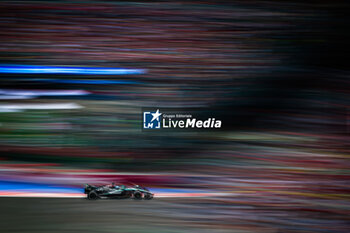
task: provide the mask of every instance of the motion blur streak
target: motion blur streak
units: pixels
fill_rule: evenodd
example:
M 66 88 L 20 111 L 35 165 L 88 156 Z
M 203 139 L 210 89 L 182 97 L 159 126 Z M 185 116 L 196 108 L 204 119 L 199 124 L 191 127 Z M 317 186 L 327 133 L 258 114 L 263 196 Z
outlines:
M 6 95 L 25 96 L 64 96 L 81 95 L 85 95 L 89 94 L 89 92 L 81 90 L 66 90 L 58 91 L 52 90 L 54 91 L 36 90 L 12 90 L 0 89 L 0 94 L 2 95 Z
M 81 108 L 83 107 L 79 105 L 74 103 L 55 103 L 45 104 L 41 104 L 37 103 L 39 104 L 0 104 L 0 109 L 12 109 L 16 110 L 25 109 L 31 109 L 35 110 L 46 109 L 69 109 L 76 109 Z
M 142 70 L 132 69 L 110 68 L 85 68 L 65 67 L 61 67 L 39 66 L 0 66 L 0 73 L 4 73 L 27 74 L 41 74 L 39 73 L 48 74 L 70 74 L 93 75 L 118 75 L 137 74 L 141 74 L 145 72 Z
M 350 115 L 349 32 L 349 1 L 320 1 L 314 4 L 309 1 L 119 1 L 0 1 L 0 179 L 0 232 L 21 233 L 71 232 L 102 233 L 157 233 L 273 233 L 350 232 L 350 188 L 349 181 Z M 189 112 L 199 119 L 215 118 L 222 121 L 222 129 L 214 130 L 142 131 L 142 107 L 158 109 L 181 109 L 183 113 Z M 112 182 L 147 187 L 156 194 L 153 200 L 105 200 L 89 201 L 82 197 L 84 184 L 104 185 Z

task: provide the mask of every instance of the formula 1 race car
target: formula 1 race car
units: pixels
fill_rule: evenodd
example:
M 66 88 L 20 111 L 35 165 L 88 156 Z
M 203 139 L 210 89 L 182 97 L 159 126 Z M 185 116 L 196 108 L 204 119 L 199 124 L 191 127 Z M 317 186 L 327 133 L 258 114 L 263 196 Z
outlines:
M 84 193 L 87 194 L 87 198 L 90 200 L 96 200 L 101 198 L 120 199 L 133 198 L 138 200 L 143 199 L 148 200 L 152 199 L 154 194 L 152 193 L 146 188 L 136 185 L 132 187 L 128 187 L 124 185 L 116 185 L 113 183 L 110 185 L 97 186 L 86 184 L 85 186 Z

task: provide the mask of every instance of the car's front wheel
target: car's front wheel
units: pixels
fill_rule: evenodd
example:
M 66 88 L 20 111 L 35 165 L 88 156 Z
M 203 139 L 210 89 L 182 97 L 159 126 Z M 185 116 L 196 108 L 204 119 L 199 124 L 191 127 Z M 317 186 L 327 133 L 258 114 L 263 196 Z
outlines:
M 142 199 L 142 194 L 139 192 L 135 192 L 134 194 L 134 198 L 138 200 Z
M 98 195 L 95 191 L 91 191 L 88 195 L 88 199 L 91 200 L 96 200 L 100 197 Z
M 144 197 L 145 200 L 151 200 L 153 197 L 154 196 L 150 194 L 146 194 Z

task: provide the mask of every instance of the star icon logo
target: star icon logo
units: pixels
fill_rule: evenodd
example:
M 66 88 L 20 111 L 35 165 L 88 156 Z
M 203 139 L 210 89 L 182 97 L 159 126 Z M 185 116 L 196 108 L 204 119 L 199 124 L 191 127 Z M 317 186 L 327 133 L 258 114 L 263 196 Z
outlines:
M 159 112 L 159 109 L 156 110 L 158 111 L 144 111 L 143 114 L 143 129 L 160 129 L 161 127 L 161 117 L 162 113 Z
M 154 113 L 151 113 L 152 117 L 153 115 L 151 122 L 153 122 L 155 120 L 159 121 L 159 116 L 163 115 L 161 114 L 163 113 L 159 113 L 159 109 L 156 109 L 158 110 Z

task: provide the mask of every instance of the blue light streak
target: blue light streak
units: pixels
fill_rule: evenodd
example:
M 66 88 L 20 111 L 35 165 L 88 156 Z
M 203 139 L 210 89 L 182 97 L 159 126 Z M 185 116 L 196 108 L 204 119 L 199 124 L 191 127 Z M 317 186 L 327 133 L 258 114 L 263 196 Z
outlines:
M 45 66 L 41 66 L 19 65 L 0 65 L 0 73 L 26 74 L 65 74 L 88 75 L 131 75 L 144 74 L 145 70 L 141 69 L 137 69 L 115 68 L 81 67 L 67 67 Z
M 74 84 L 98 84 L 102 85 L 117 84 L 142 84 L 142 82 L 133 81 L 117 80 L 90 80 L 92 79 L 86 80 L 77 80 L 59 79 L 36 79 L 31 81 L 35 81 L 42 82 L 55 83 Z

